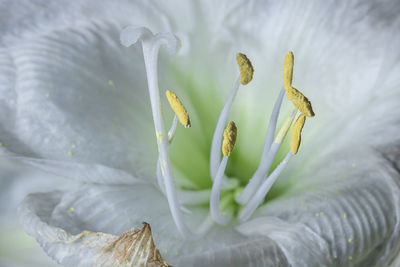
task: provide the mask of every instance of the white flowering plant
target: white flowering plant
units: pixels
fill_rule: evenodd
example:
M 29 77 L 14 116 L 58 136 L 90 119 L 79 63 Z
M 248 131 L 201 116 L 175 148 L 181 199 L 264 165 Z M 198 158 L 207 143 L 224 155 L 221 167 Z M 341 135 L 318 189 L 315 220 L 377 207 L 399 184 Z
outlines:
M 385 266 L 393 265 L 400 248 L 400 183 L 398 171 L 384 153 L 399 141 L 400 113 L 400 21 L 396 13 L 400 7 L 395 1 L 323 1 L 186 1 L 88 1 L 71 1 L 6 2 L 10 14 L 2 18 L 1 57 L 1 149 L 4 158 L 45 173 L 48 180 L 60 175 L 75 184 L 64 189 L 29 194 L 19 206 L 20 219 L 27 233 L 35 237 L 46 253 L 58 263 L 68 266 Z

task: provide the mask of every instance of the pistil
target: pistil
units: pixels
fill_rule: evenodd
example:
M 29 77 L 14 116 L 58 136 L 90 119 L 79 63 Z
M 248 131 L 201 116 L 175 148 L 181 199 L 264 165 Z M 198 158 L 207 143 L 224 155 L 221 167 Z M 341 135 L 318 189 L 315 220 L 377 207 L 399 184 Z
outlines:
M 160 157 L 158 157 L 157 162 L 157 171 L 156 169 L 157 180 L 159 187 L 163 194 L 165 195 L 165 187 L 163 179 L 163 176 L 160 163 Z M 175 115 L 171 126 L 169 131 L 168 132 L 168 149 L 174 137 L 178 121 L 178 119 L 176 115 Z
M 179 232 L 184 236 L 189 236 L 190 232 L 183 220 L 172 176 L 171 164 L 168 153 L 168 141 L 167 134 L 165 129 L 161 111 L 161 105 L 158 84 L 158 53 L 162 44 L 166 44 L 171 54 L 176 53 L 180 45 L 179 41 L 172 33 L 161 33 L 153 35 L 151 31 L 143 27 L 126 27 L 121 33 L 121 43 L 127 47 L 132 45 L 141 39 L 147 78 L 154 124 L 157 138 L 161 170 L 164 179 L 165 190 L 171 214 Z

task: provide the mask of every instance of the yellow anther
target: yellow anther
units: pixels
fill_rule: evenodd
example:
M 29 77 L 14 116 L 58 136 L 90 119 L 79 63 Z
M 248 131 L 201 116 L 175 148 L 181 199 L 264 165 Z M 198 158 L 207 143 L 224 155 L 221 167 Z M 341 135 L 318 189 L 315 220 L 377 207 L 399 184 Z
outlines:
M 315 115 L 312 109 L 311 102 L 299 91 L 292 86 L 293 71 L 294 61 L 294 57 L 293 52 L 287 52 L 284 60 L 283 75 L 283 84 L 288 98 L 300 112 L 304 114 L 309 117 L 313 117 Z
M 306 118 L 304 114 L 301 114 L 296 121 L 294 125 L 292 130 L 291 137 L 290 148 L 293 155 L 295 155 L 298 151 L 301 141 L 301 132 L 303 127 L 305 123 Z
M 189 116 L 187 111 L 179 99 L 176 95 L 176 94 L 169 90 L 166 91 L 166 96 L 172 109 L 175 113 L 177 116 L 179 121 L 185 128 L 189 128 L 191 126 Z
M 284 60 L 283 69 L 283 84 L 285 89 L 290 86 L 291 86 L 292 82 L 293 75 L 294 57 L 293 52 L 287 52 L 287 53 Z
M 238 53 L 236 59 L 237 59 L 237 63 L 239 67 L 241 79 L 240 77 L 240 83 L 243 85 L 245 85 L 249 83 L 252 79 L 254 70 L 250 60 L 247 57 L 247 56 L 241 53 Z
M 222 152 L 224 156 L 229 156 L 233 149 L 236 141 L 237 133 L 237 128 L 234 122 L 232 120 L 228 125 L 224 131 L 223 136 Z
M 286 89 L 286 94 L 288 98 L 299 111 L 303 114 L 309 117 L 313 117 L 315 115 L 312 108 L 311 102 L 299 91 L 293 87 L 289 85 Z

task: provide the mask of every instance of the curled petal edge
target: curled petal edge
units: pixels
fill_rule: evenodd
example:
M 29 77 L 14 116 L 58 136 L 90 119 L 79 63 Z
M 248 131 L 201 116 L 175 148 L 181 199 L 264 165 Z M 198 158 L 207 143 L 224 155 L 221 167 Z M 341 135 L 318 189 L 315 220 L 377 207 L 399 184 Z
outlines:
M 25 229 L 30 235 L 34 236 L 49 256 L 59 263 L 68 266 L 134 266 L 165 267 L 169 266 L 162 257 L 155 245 L 152 236 L 150 225 L 144 222 L 142 230 L 134 228 L 117 236 L 100 232 L 84 231 L 76 235 L 74 235 L 58 227 L 51 226 L 46 222 L 46 218 L 50 214 L 43 214 L 43 211 L 51 211 L 54 207 L 61 199 L 62 192 L 52 192 L 50 193 L 37 193 L 28 195 L 20 205 L 18 210 L 21 221 Z M 41 214 L 42 218 L 37 214 Z

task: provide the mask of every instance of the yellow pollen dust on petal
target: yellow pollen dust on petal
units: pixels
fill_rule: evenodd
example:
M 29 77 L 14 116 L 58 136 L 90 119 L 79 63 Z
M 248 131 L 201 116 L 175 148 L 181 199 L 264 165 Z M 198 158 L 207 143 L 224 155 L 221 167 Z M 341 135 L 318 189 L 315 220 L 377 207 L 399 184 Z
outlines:
M 236 59 L 239 67 L 241 79 L 240 77 L 240 83 L 243 85 L 245 85 L 249 83 L 252 79 L 254 71 L 253 67 L 250 60 L 249 60 L 245 54 L 239 53 L 238 52 Z
M 237 133 L 237 128 L 234 122 L 232 120 L 228 125 L 224 131 L 223 136 L 222 152 L 224 156 L 229 156 L 233 149 L 236 141 Z
M 187 111 L 179 99 L 176 95 L 176 94 L 169 90 L 166 91 L 166 96 L 172 109 L 175 113 L 177 116 L 180 123 L 186 128 L 187 128 L 191 127 L 190 119 Z
M 283 67 L 283 84 L 285 89 L 290 86 L 292 85 L 293 71 L 294 61 L 294 57 L 293 52 L 287 52 L 287 53 L 285 56 Z
M 301 132 L 305 123 L 306 118 L 304 114 L 301 114 L 296 121 L 294 125 L 292 130 L 291 137 L 290 148 L 293 155 L 297 154 L 301 141 Z
M 300 112 L 308 117 L 312 117 L 316 115 L 314 113 L 313 111 L 311 103 L 308 99 L 308 98 L 303 95 L 300 91 L 295 88 L 291 86 L 287 86 L 289 87 L 285 88 L 287 97 Z

